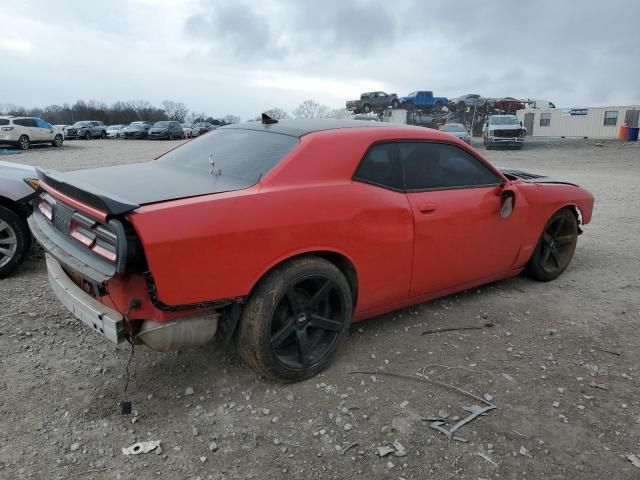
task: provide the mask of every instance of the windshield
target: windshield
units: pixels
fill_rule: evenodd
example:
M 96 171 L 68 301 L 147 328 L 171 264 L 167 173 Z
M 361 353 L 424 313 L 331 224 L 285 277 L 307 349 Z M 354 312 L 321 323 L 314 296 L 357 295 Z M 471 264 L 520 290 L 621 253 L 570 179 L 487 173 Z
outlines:
M 413 97 L 417 96 L 417 92 L 412 92 L 407 95 L 409 97 Z
M 298 144 L 298 138 L 286 135 L 259 131 L 238 129 L 234 128 L 215 130 L 195 140 L 188 142 L 160 157 L 157 161 L 178 165 L 182 168 L 192 169 L 201 174 L 205 172 L 208 174 L 229 176 L 255 183 L 268 172 Z
M 444 131 L 449 132 L 466 132 L 466 131 L 465 127 L 461 124 L 457 124 L 453 123 L 454 124 L 446 124 L 444 127 Z
M 195 126 L 198 127 L 206 127 L 209 125 L 206 123 L 202 123 L 202 122 L 200 123 L 196 123 Z
M 89 126 L 89 122 L 87 121 L 79 121 L 73 124 L 74 127 L 80 127 Z
M 157 127 L 168 127 L 170 126 L 170 122 L 166 121 L 161 121 L 157 122 L 152 126 Z
M 519 122 L 516 116 L 493 116 L 490 123 L 493 125 L 519 125 Z

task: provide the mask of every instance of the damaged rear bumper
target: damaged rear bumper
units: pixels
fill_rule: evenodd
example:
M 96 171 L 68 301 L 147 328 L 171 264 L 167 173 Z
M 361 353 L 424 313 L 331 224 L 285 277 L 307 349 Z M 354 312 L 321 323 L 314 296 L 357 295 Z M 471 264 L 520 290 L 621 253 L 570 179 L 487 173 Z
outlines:
M 52 255 L 46 254 L 46 262 L 49 282 L 53 291 L 60 301 L 71 313 L 97 333 L 101 335 L 115 343 L 120 343 L 124 341 L 124 320 L 121 314 L 99 302 L 75 284 L 64 271 L 60 263 Z

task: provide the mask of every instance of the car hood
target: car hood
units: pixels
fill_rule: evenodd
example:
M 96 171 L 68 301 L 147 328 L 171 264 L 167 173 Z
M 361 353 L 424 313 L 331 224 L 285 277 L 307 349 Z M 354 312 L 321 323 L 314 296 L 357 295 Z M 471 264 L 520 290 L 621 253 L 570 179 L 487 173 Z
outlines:
M 523 128 L 522 126 L 518 125 L 505 125 L 493 124 L 489 126 L 490 129 L 495 130 L 519 130 Z
M 255 185 L 256 181 L 224 175 L 211 175 L 207 172 L 165 162 L 150 161 L 144 163 L 89 169 L 70 172 L 45 171 L 37 169 L 38 175 L 41 180 L 62 193 L 101 210 L 114 215 L 122 214 L 133 210 L 143 205 L 203 195 L 239 190 Z

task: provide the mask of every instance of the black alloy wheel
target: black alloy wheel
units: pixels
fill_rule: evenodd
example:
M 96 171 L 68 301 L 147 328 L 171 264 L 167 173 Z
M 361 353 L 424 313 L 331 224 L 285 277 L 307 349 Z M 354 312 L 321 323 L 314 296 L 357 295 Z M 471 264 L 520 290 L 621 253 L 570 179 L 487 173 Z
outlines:
M 534 253 L 527 266 L 527 272 L 535 279 L 541 281 L 549 281 L 558 277 L 569 265 L 575 252 L 579 230 L 578 221 L 574 212 L 569 209 L 561 209 L 547 223 Z
M 247 364 L 265 377 L 287 382 L 303 380 L 316 374 L 328 366 L 341 342 L 346 336 L 350 324 L 353 304 L 350 286 L 342 272 L 333 264 L 321 258 L 310 256 L 292 260 L 273 270 L 260 282 L 244 308 L 237 338 L 240 355 Z
M 64 141 L 63 137 L 61 134 L 57 134 L 52 142 L 52 145 L 55 147 L 60 147 L 63 145 L 63 141 Z

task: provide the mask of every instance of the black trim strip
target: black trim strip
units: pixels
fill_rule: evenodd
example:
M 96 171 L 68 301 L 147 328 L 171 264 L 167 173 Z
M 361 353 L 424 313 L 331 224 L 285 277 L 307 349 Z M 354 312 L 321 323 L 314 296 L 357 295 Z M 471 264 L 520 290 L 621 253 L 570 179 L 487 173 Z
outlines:
M 217 300 L 212 300 L 188 304 L 178 305 L 167 305 L 158 298 L 156 286 L 152 275 L 150 271 L 143 272 L 143 274 L 147 287 L 148 295 L 154 306 L 163 311 L 179 311 L 190 310 L 200 308 L 225 307 L 234 304 L 242 303 L 244 301 L 244 297 L 235 297 Z

